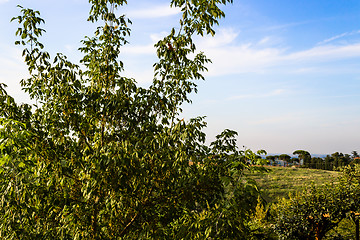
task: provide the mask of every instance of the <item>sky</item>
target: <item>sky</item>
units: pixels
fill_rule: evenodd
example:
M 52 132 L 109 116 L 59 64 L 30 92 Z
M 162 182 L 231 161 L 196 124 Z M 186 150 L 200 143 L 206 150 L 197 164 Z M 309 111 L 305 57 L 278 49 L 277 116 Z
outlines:
M 206 80 L 198 82 L 198 94 L 191 94 L 192 104 L 183 106 L 184 110 L 182 114 L 186 119 L 198 116 L 206 116 L 207 126 L 205 130 L 209 142 L 224 129 L 231 129 L 238 132 L 238 146 L 254 150 L 263 149 L 270 153 L 291 153 L 300 148 L 315 154 L 330 154 L 336 152 L 350 153 L 354 150 L 360 152 L 360 0 L 234 0 L 234 3 L 222 8 L 226 16 L 215 29 L 216 33 L 215 37 L 195 38 L 197 48 L 203 51 L 214 62 L 206 67 L 210 70 L 204 74 Z M 17 22 L 10 23 L 10 19 L 19 14 L 18 4 L 28 8 L 39 10 L 46 23 L 43 27 L 47 31 L 41 39 L 50 55 L 61 52 L 74 62 L 78 62 L 82 55 L 77 50 L 81 45 L 80 41 L 86 36 L 92 36 L 96 26 L 86 22 L 90 6 L 87 0 L 0 0 L 0 82 L 8 84 L 7 91 L 19 102 L 26 102 L 30 101 L 19 85 L 20 79 L 28 77 L 27 69 L 21 56 L 22 49 L 14 45 Z M 140 86 L 148 86 L 151 82 L 153 74 L 152 66 L 156 59 L 154 43 L 169 32 L 172 27 L 178 26 L 179 10 L 169 8 L 169 0 L 128 0 L 128 6 L 118 9 L 117 13 L 125 14 L 133 21 L 130 42 L 121 52 L 121 59 L 125 65 L 124 75 L 135 78 Z

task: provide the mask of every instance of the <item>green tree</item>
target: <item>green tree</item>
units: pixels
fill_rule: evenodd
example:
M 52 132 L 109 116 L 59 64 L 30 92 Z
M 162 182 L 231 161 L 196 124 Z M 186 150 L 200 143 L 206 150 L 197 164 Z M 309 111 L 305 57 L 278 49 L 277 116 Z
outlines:
M 291 158 L 292 157 L 287 154 L 281 154 L 280 156 L 279 154 L 279 159 L 281 160 L 288 161 L 286 162 L 290 161 Z
M 295 157 L 294 156 L 291 160 L 293 163 L 297 165 L 298 163 L 299 165 L 299 159 Z
M 299 161 L 300 159 L 300 165 L 301 163 L 304 164 L 306 166 L 308 166 L 310 162 L 311 158 L 311 154 L 308 152 L 304 150 L 297 150 L 293 152 L 294 155 L 298 155 Z
M 282 166 L 287 166 L 289 161 L 291 158 L 289 155 L 285 154 L 282 154 L 278 156 L 278 159 L 284 161 L 284 165 Z
M 333 163 L 333 168 L 337 169 L 337 168 L 346 166 L 351 162 L 351 158 L 349 154 L 345 154 L 337 152 L 334 153 L 330 155 L 331 158 Z
M 325 169 L 324 159 L 323 159 L 319 157 L 313 157 L 311 160 L 312 163 L 314 167 L 312 168 L 319 169 Z
M 134 79 L 122 76 L 123 64 L 119 59 L 120 50 L 128 41 L 131 21 L 121 14 L 116 14 L 117 9 L 126 4 L 126 0 L 113 0 L 101 1 L 89 0 L 91 8 L 88 20 L 98 26 L 93 37 L 86 37 L 80 50 L 84 55 L 81 61 L 82 67 L 72 63 L 61 53 L 52 58 L 38 38 L 45 32 L 38 25 L 44 22 L 37 11 L 21 8 L 22 15 L 14 18 L 20 25 L 16 33 L 21 39 L 15 43 L 24 47 L 23 54 L 31 77 L 21 81 L 23 88 L 37 104 L 17 104 L 13 98 L 6 93 L 4 84 L 0 84 L 0 237 L 6 239 L 244 239 L 250 234 L 246 224 L 256 206 L 257 189 L 252 181 L 247 181 L 243 176 L 243 170 L 260 159 L 251 150 L 239 151 L 236 145 L 236 131 L 224 130 L 209 147 L 204 145 L 205 135 L 202 130 L 206 125 L 202 116 L 186 121 L 180 117 L 181 105 L 191 101 L 188 97 L 190 93 L 198 91 L 195 80 L 203 79 L 202 72 L 208 69 L 204 66 L 211 61 L 201 52 L 197 53 L 193 35 L 215 34 L 213 28 L 224 15 L 219 6 L 233 0 L 195 1 L 171 0 L 171 6 L 180 8 L 182 12 L 178 27 L 171 29 L 170 34 L 155 44 L 159 60 L 154 65 L 154 76 L 152 85 L 148 88 L 139 87 Z
M 268 164 L 274 165 L 275 163 L 275 156 L 271 155 L 267 155 L 269 156 L 266 156 L 266 160 L 270 163 Z
M 278 204 L 274 207 L 276 214 L 275 228 L 279 235 L 280 239 L 323 239 L 329 231 L 335 228 L 345 218 L 353 220 L 358 227 L 352 234 L 357 236 L 358 240 L 359 228 L 360 192 L 360 165 L 345 167 L 336 182 L 320 186 L 313 185 L 308 187 L 303 191 L 289 196 L 289 198 L 280 200 Z
M 324 158 L 325 168 L 327 170 L 333 170 L 334 168 L 334 159 L 329 155 L 328 155 Z
M 324 191 L 324 188 L 318 188 L 314 186 L 310 186 L 306 191 L 290 196 L 290 199 L 282 199 L 277 206 L 277 215 L 276 228 L 280 236 L 280 239 L 322 239 L 328 231 L 335 227 L 342 219 L 346 217 L 345 212 L 342 212 L 342 205 L 338 202 L 334 203 L 336 196 L 333 196 L 334 192 L 335 191 L 329 192 Z M 330 184 L 327 188 L 333 189 Z
M 352 151 L 351 155 L 352 161 L 350 161 L 354 164 L 359 164 L 360 162 L 359 153 L 358 155 L 357 151 Z
M 359 153 L 358 155 L 357 151 L 352 151 L 351 154 L 353 155 L 351 155 L 353 159 L 359 157 Z

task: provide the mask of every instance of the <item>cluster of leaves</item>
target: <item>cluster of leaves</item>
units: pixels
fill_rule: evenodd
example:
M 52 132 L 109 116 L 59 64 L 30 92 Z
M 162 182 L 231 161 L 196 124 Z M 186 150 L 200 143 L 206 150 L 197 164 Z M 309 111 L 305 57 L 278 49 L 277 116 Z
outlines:
M 282 199 L 276 206 L 276 229 L 281 239 L 323 239 L 328 231 L 336 227 L 343 219 L 348 218 L 352 220 L 358 224 L 360 208 L 360 165 L 353 165 L 344 168 L 338 182 L 321 186 L 311 186 L 302 192 L 291 195 L 289 199 Z
M 204 145 L 205 135 L 202 130 L 206 125 L 202 116 L 185 121 L 179 117 L 183 102 L 190 102 L 188 94 L 196 90 L 195 79 L 203 79 L 201 72 L 206 70 L 205 64 L 211 61 L 202 53 L 197 53 L 192 38 L 194 34 L 214 34 L 213 26 L 224 14 L 218 5 L 233 2 L 229 0 L 200 1 L 172 0 L 170 5 L 180 7 L 183 13 L 178 30 L 172 29 L 171 33 L 155 45 L 159 59 L 154 65 L 154 83 L 148 88 L 138 87 L 134 79 L 122 77 L 123 63 L 118 60 L 121 47 L 128 43 L 126 37 L 130 34 L 129 21 L 124 15 L 116 16 L 115 10 L 127 2 L 123 0 L 89 1 L 92 5 L 88 22 L 104 21 L 104 25 L 97 28 L 93 37 L 82 40 L 83 68 L 70 62 L 61 54 L 57 54 L 52 60 L 38 39 L 44 31 L 38 25 L 43 22 L 37 11 L 21 8 L 22 15 L 13 19 L 21 24 L 17 32 L 21 39 L 15 43 L 25 47 L 23 52 L 31 77 L 20 82 L 24 89 L 37 104 L 17 104 L 13 98 L 6 93 L 4 84 L 0 84 L 0 237 L 6 239 L 240 239 L 250 234 L 246 224 L 256 204 L 257 190 L 253 182 L 244 180 L 242 172 L 249 164 L 259 160 L 258 155 L 249 150 L 239 151 L 236 145 L 236 131 L 224 130 L 209 147 Z

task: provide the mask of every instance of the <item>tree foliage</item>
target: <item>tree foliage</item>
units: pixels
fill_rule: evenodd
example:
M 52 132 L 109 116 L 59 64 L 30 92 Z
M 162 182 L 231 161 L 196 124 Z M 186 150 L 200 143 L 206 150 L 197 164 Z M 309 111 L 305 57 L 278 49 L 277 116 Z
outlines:
M 182 103 L 190 102 L 189 94 L 197 90 L 195 80 L 203 79 L 202 73 L 210 61 L 203 53 L 197 51 L 193 39 L 194 35 L 216 34 L 213 28 L 224 15 L 219 6 L 233 0 L 198 1 L 172 0 L 171 6 L 181 8 L 182 14 L 178 28 L 171 29 L 170 34 L 155 44 L 159 60 L 154 65 L 154 76 L 152 85 L 148 88 L 139 87 L 134 79 L 122 77 L 123 65 L 119 58 L 122 47 L 128 43 L 131 21 L 124 16 L 115 14 L 127 0 L 115 0 L 99 1 L 89 0 L 91 8 L 88 20 L 93 23 L 102 22 L 92 37 L 85 37 L 79 50 L 84 54 L 80 66 L 71 62 L 63 55 L 59 53 L 52 58 L 38 38 L 45 32 L 38 25 L 44 22 L 37 11 L 21 8 L 21 15 L 12 19 L 20 24 L 16 33 L 21 39 L 15 43 L 24 47 L 23 54 L 31 77 L 21 81 L 23 89 L 36 101 L 36 105 L 18 104 L 5 90 L 5 85 L 0 83 L 0 237 L 7 239 L 239 239 L 250 234 L 246 224 L 257 198 L 257 190 L 253 182 L 246 181 L 242 174 L 243 169 L 249 168 L 249 162 L 259 161 L 258 156 L 249 150 L 241 151 L 236 146 L 236 132 L 226 129 L 209 147 L 204 145 L 205 135 L 202 130 L 206 125 L 202 116 L 186 121 L 180 117 Z
M 305 166 L 309 166 L 308 165 L 311 159 L 311 155 L 308 151 L 302 150 L 296 150 L 292 153 L 295 155 L 298 155 L 299 161 L 300 159 L 300 164 L 304 164 Z
M 323 186 L 310 186 L 302 192 L 291 195 L 289 199 L 283 199 L 276 205 L 276 229 L 281 239 L 323 239 L 329 231 L 337 226 L 343 219 L 348 218 L 359 224 L 360 206 L 360 165 L 346 166 L 342 171 L 342 173 L 337 182 L 331 184 L 327 184 Z

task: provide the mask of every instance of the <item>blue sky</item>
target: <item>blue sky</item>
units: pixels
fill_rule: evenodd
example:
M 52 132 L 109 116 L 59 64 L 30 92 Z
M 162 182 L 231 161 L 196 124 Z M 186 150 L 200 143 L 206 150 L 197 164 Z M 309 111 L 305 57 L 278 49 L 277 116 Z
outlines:
M 264 149 L 271 153 L 291 153 L 297 149 L 305 149 L 312 153 L 324 154 L 336 152 L 349 153 L 354 150 L 360 151 L 360 1 L 350 0 L 235 0 L 234 4 L 223 7 L 226 17 L 216 29 L 216 37 L 196 38 L 198 48 L 214 61 L 205 75 L 207 80 L 199 83 L 199 93 L 192 96 L 193 104 L 184 106 L 184 117 L 207 116 L 208 127 L 206 131 L 209 141 L 213 140 L 215 135 L 227 127 L 239 133 L 238 144 L 254 150 Z M 8 91 L 19 101 L 28 101 L 27 97 L 22 93 L 18 82 L 27 75 L 25 66 L 21 57 L 21 49 L 13 45 L 17 24 L 9 22 L 12 17 L 18 15 L 17 4 L 39 10 L 46 23 L 44 27 L 47 31 L 43 38 L 46 49 L 51 53 L 62 52 L 75 62 L 82 57 L 77 51 L 83 36 L 92 34 L 94 26 L 86 22 L 89 6 L 86 0 L 0 0 L 0 80 L 9 86 Z M 124 48 L 122 55 L 126 70 L 125 75 L 133 77 L 142 85 L 147 86 L 152 78 L 152 64 L 156 59 L 153 44 L 177 24 L 179 13 L 177 9 L 169 9 L 167 0 L 128 0 L 129 5 L 120 11 L 124 11 L 133 21 L 130 45 Z

